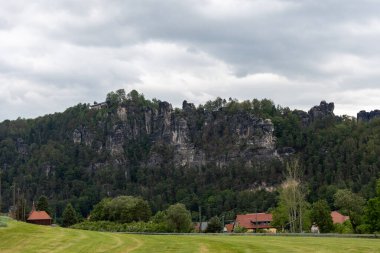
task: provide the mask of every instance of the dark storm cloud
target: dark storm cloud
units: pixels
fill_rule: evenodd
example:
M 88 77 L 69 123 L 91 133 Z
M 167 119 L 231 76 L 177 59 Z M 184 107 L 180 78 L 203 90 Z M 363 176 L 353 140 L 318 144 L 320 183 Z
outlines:
M 355 114 L 360 109 L 380 107 L 377 101 L 367 97 L 380 95 L 379 75 L 380 57 L 379 47 L 380 39 L 380 6 L 377 1 L 349 1 L 223 0 L 176 0 L 156 1 L 151 0 L 107 1 L 94 0 L 84 1 L 29 1 L 1 1 L 0 17 L 0 106 L 8 109 L 0 111 L 0 119 L 23 117 L 31 117 L 62 110 L 79 102 L 102 101 L 108 91 L 120 88 L 140 90 L 150 97 L 168 100 L 179 106 L 183 98 L 200 104 L 217 96 L 247 99 L 267 97 L 282 105 L 307 109 L 323 99 L 337 102 L 337 113 Z

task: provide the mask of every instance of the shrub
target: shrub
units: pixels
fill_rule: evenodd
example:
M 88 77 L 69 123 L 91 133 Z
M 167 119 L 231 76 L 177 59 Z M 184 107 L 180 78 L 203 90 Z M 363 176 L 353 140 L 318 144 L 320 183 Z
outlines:
M 0 227 L 7 227 L 7 219 L 9 218 L 4 217 L 0 217 Z
M 246 233 L 247 231 L 247 229 L 245 227 L 237 226 L 235 227 L 233 232 L 236 233 Z
M 345 221 L 345 222 L 341 224 L 337 223 L 339 224 L 334 224 L 334 231 L 335 233 L 346 234 L 350 234 L 354 232 L 350 221 L 349 220 Z
M 366 224 L 362 224 L 358 226 L 357 229 L 357 233 L 362 234 L 367 234 L 371 233 L 371 229 L 370 225 Z
M 169 228 L 165 223 L 143 222 L 142 221 L 138 222 L 125 223 L 125 224 L 107 221 L 86 221 L 74 225 L 70 227 L 75 229 L 90 230 L 96 231 L 117 232 L 169 232 Z
M 208 233 L 220 233 L 222 230 L 222 224 L 220 220 L 216 215 L 209 220 L 207 228 L 205 232 Z

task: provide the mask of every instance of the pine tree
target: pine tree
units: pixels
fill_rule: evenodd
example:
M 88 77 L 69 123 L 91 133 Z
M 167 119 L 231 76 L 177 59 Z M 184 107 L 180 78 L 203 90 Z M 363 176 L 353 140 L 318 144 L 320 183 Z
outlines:
M 62 226 L 64 227 L 68 227 L 77 223 L 78 222 L 78 218 L 75 210 L 71 204 L 72 203 L 68 203 L 65 208 L 63 214 Z
M 37 203 L 36 210 L 39 211 L 45 211 L 50 214 L 51 214 L 50 210 L 49 209 L 48 198 L 46 196 L 42 195 L 39 199 Z
M 220 233 L 222 230 L 222 224 L 220 220 L 216 215 L 209 220 L 208 225 L 206 231 L 206 233 Z

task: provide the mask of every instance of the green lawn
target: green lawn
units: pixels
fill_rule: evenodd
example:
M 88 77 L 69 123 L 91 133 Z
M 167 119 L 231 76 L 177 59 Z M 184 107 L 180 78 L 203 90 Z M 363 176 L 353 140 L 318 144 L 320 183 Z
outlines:
M 336 253 L 341 252 L 347 253 L 352 252 L 380 252 L 380 240 L 376 239 L 321 238 L 285 237 L 228 236 L 187 236 L 145 235 L 119 234 L 77 230 L 33 225 L 20 222 L 8 221 L 8 226 L 4 228 L 0 228 L 0 253 L 59 252 L 71 252 L 75 253 L 96 252 L 118 252 L 122 253 L 133 252 L 245 252 L 332 252 Z

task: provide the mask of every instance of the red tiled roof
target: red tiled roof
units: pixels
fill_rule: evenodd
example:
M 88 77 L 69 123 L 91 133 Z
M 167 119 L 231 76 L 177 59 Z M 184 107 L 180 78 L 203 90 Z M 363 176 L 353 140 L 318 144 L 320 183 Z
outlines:
M 272 214 L 260 213 L 251 213 L 253 214 L 237 215 L 236 220 L 236 224 L 242 227 L 244 227 L 248 229 L 261 228 L 271 228 L 270 222 L 272 221 Z M 267 223 L 265 224 L 257 224 L 261 222 L 262 223 Z
M 333 221 L 333 224 L 337 224 L 338 222 L 340 224 L 344 222 L 349 219 L 349 216 L 345 216 L 336 211 L 332 211 L 334 212 L 331 212 L 331 216 Z
M 51 217 L 44 211 L 32 211 L 29 216 L 27 220 L 51 220 Z

